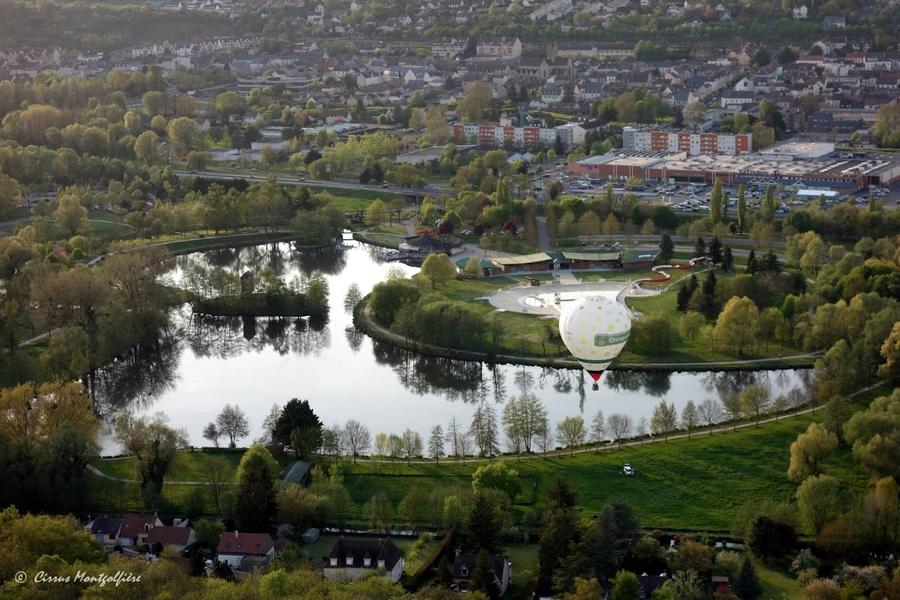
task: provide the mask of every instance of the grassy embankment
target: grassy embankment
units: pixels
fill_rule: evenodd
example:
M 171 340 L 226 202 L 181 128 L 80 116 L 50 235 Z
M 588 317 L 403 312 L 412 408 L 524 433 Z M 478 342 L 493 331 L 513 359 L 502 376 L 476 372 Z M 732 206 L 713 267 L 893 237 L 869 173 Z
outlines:
M 631 503 L 644 527 L 699 531 L 727 531 L 738 508 L 747 503 L 791 501 L 797 485 L 786 477 L 790 443 L 819 415 L 805 414 L 750 428 L 714 433 L 696 432 L 692 439 L 680 439 L 595 452 L 529 458 L 504 457 L 520 473 L 523 491 L 516 503 L 519 509 L 537 508 L 545 490 L 557 476 L 569 480 L 578 491 L 578 506 L 585 516 L 597 515 L 609 500 L 621 499 Z M 363 519 L 363 505 L 376 492 L 386 493 L 396 510 L 401 500 L 414 487 L 449 493 L 468 487 L 471 475 L 479 463 L 450 461 L 432 462 L 385 462 L 361 459 L 355 464 L 345 463 L 344 481 L 354 503 L 351 520 Z M 123 511 L 140 509 L 137 484 L 105 479 L 90 473 L 88 505 L 89 510 Z M 164 485 L 163 496 L 179 510 L 188 494 L 197 486 L 170 482 L 204 480 L 204 463 L 215 454 L 199 451 L 181 454 Z M 823 471 L 838 478 L 847 489 L 859 494 L 869 485 L 864 472 L 855 463 L 848 448 L 843 447 L 825 462 Z M 96 467 L 114 478 L 137 479 L 136 461 L 127 458 L 94 461 Z M 861 409 L 873 398 L 886 392 L 882 389 L 863 394 L 854 401 L 854 409 Z M 638 470 L 636 478 L 623 478 L 620 473 L 623 462 L 630 462 Z M 239 460 L 239 453 L 215 453 L 227 457 L 233 470 Z M 285 456 L 283 465 L 292 460 Z M 200 487 L 208 497 L 206 486 Z

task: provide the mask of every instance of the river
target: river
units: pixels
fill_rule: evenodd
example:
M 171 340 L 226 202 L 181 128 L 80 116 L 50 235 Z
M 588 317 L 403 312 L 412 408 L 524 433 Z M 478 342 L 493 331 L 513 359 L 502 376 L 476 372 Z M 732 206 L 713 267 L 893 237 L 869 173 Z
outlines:
M 158 348 L 136 352 L 102 369 L 98 377 L 97 406 L 108 425 L 125 409 L 141 414 L 164 412 L 172 425 L 185 429 L 193 446 L 210 445 L 202 436 L 203 427 L 214 419 L 226 403 L 240 406 L 250 422 L 250 435 L 240 443 L 247 444 L 260 435 L 262 422 L 274 403 L 282 404 L 293 398 L 307 399 L 325 425 L 341 424 L 352 418 L 361 421 L 372 432 L 400 433 L 410 427 L 425 437 L 434 425 L 446 426 L 452 416 L 467 426 L 479 401 L 493 403 L 500 414 L 504 401 L 527 390 L 539 395 L 553 424 L 570 415 L 582 415 L 589 425 L 597 411 L 628 414 L 635 424 L 642 418 L 649 420 L 655 405 L 664 399 L 680 410 L 690 399 L 697 403 L 708 397 L 719 398 L 751 383 L 765 383 L 774 397 L 795 388 L 807 389 L 809 370 L 677 372 L 612 371 L 605 373 L 598 391 L 592 391 L 589 378 L 581 370 L 497 365 L 420 356 L 373 340 L 355 330 L 343 300 L 354 282 L 365 295 L 394 268 L 411 275 L 418 269 L 377 261 L 374 248 L 350 241 L 351 248 L 342 252 L 296 252 L 289 243 L 194 253 L 177 257 L 176 266 L 163 278 L 176 283 L 185 264 L 193 260 L 241 272 L 268 267 L 287 280 L 320 271 L 329 284 L 329 318 L 324 322 L 295 319 L 200 318 L 186 306 L 173 310 L 165 342 Z M 118 451 L 107 428 L 100 441 L 103 454 L 111 454 Z

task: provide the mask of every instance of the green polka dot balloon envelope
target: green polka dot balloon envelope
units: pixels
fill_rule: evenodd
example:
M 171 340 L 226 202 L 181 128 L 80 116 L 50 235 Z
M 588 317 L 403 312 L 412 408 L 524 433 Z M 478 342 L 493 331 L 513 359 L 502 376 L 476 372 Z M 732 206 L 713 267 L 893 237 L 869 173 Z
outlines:
M 586 296 L 563 306 L 559 320 L 559 327 L 562 340 L 575 358 L 593 378 L 595 390 L 602 374 L 622 351 L 629 337 L 631 328 L 631 319 L 629 311 L 622 303 L 600 296 Z

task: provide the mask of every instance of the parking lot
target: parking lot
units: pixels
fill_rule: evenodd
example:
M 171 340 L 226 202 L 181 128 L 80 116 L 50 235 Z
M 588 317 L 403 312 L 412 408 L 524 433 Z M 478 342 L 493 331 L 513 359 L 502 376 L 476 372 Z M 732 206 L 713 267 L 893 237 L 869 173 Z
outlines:
M 613 180 L 613 189 L 617 196 L 632 192 L 640 199 L 654 199 L 682 213 L 707 214 L 713 186 L 706 184 L 669 184 L 657 182 L 649 182 L 627 189 L 624 182 Z M 541 177 L 534 179 L 534 192 L 540 192 L 553 181 L 559 181 L 563 187 L 563 194 L 574 195 L 585 199 L 605 193 L 607 180 L 600 178 L 587 178 L 569 173 L 564 166 L 546 170 Z M 823 209 L 849 200 L 861 206 L 867 205 L 869 192 L 882 200 L 886 208 L 896 208 L 900 202 L 900 183 L 888 188 L 872 188 L 852 193 L 837 192 L 833 195 L 822 199 Z M 777 185 L 776 180 L 763 178 L 749 181 L 744 187 L 748 210 L 755 210 L 760 207 L 767 187 Z M 788 188 L 781 191 L 782 204 L 775 210 L 779 216 L 786 216 L 789 212 L 803 207 L 808 203 L 819 199 L 818 195 L 803 197 L 794 189 Z M 725 186 L 721 190 L 729 195 L 728 208 L 735 210 L 738 193 L 738 187 Z

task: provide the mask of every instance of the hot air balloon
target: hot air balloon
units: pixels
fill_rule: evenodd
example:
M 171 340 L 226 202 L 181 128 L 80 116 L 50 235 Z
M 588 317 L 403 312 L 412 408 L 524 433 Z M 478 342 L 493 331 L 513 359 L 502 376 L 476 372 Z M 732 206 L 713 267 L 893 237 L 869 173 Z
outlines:
M 585 296 L 575 301 L 566 303 L 561 311 L 559 322 L 561 338 L 569 350 L 594 380 L 593 389 L 598 390 L 598 382 L 602 374 L 622 351 L 629 337 L 631 326 L 631 319 L 629 311 L 622 303 L 600 296 Z

